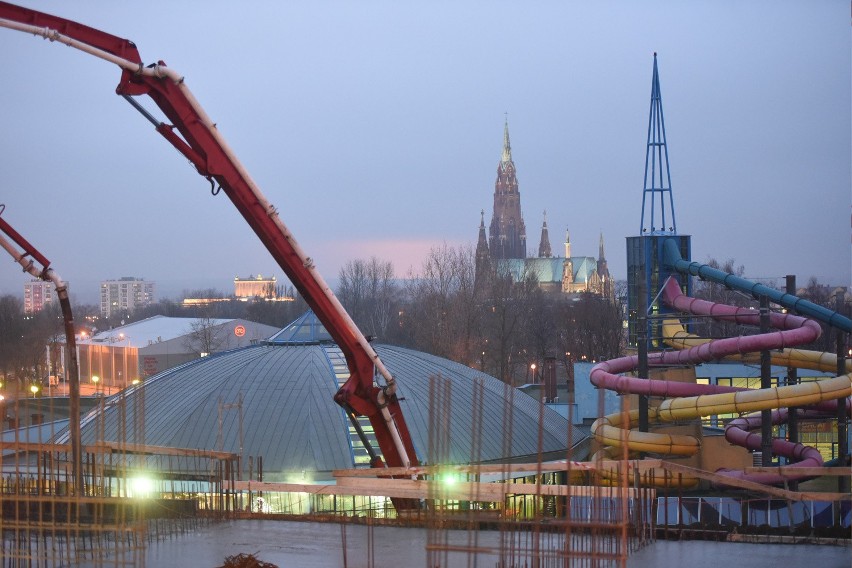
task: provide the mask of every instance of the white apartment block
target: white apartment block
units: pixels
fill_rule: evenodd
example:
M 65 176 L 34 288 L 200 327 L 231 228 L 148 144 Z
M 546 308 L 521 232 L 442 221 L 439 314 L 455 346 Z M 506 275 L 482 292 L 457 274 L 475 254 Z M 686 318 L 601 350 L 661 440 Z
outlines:
M 31 314 L 41 311 L 46 306 L 51 304 L 56 300 L 54 283 L 40 280 L 33 280 L 24 284 L 24 313 Z
M 118 280 L 101 281 L 100 295 L 101 314 L 106 317 L 123 312 L 128 313 L 140 307 L 147 306 L 155 302 L 155 282 L 129 277 L 123 277 Z

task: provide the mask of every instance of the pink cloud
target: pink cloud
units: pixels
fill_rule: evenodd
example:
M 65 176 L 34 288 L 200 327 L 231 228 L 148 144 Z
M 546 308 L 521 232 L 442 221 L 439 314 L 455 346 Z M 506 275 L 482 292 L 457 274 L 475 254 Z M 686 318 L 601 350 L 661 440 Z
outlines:
M 367 260 L 374 256 L 383 261 L 390 261 L 393 265 L 396 277 L 401 278 L 406 277 L 411 269 L 416 273 L 420 271 L 423 263 L 432 249 L 446 245 L 452 247 L 470 244 L 466 242 L 437 241 L 430 239 L 383 239 L 377 240 L 339 241 L 324 243 L 318 243 L 313 257 L 321 273 L 328 279 L 337 279 L 340 268 L 350 261 L 357 260 Z

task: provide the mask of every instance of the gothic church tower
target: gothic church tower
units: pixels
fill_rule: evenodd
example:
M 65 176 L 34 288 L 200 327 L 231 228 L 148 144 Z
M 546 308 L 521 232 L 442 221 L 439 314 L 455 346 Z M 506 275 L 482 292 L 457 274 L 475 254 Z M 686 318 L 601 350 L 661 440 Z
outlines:
M 547 225 L 546 215 L 546 211 L 544 211 L 544 216 L 542 228 L 538 254 L 539 258 L 551 258 L 552 254 L 548 230 Z
M 484 222 L 484 209 L 481 212 L 481 220 L 479 230 L 478 240 L 475 253 L 476 260 L 476 264 L 475 268 L 477 277 L 482 274 L 484 274 L 489 267 L 491 262 L 486 234 L 486 230 Z
M 504 136 L 502 156 L 497 169 L 497 179 L 495 185 L 493 215 L 489 228 L 489 244 L 491 260 L 508 259 L 526 259 L 526 234 L 524 222 L 521 215 L 520 198 L 515 166 L 512 159 L 507 119 L 504 128 Z

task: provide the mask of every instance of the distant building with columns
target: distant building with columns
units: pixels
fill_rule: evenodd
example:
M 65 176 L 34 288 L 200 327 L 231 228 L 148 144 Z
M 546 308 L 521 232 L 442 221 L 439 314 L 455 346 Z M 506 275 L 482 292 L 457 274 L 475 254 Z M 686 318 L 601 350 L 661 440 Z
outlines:
M 257 276 L 251 275 L 247 278 L 234 277 L 234 296 L 239 299 L 241 298 L 245 299 L 258 297 L 267 298 L 276 298 L 278 295 L 277 277 L 273 276 L 266 278 L 259 274 Z

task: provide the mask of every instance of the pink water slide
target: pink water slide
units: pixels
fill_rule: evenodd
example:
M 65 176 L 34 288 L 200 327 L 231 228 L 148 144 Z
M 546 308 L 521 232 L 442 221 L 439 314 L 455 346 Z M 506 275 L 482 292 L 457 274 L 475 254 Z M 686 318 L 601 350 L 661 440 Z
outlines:
M 758 390 L 622 376 L 618 374 L 633 371 L 638 367 L 638 356 L 628 356 L 600 363 L 592 369 L 590 379 L 595 386 L 618 392 L 665 398 L 652 414 L 659 421 L 683 420 L 718 414 L 773 410 L 772 419 L 775 424 L 786 421 L 789 406 L 806 407 L 808 417 L 835 411 L 839 398 L 849 408 L 848 397 L 852 388 L 852 373 L 817 382 Z M 821 328 L 815 321 L 790 314 L 770 313 L 770 325 L 774 331 L 762 334 L 704 341 L 683 350 L 648 354 L 649 365 L 691 365 L 760 351 L 790 348 L 815 341 L 821 335 Z M 663 286 L 663 299 L 667 305 L 679 311 L 742 324 L 760 325 L 760 314 L 755 310 L 701 300 L 684 295 L 675 279 L 670 277 Z M 761 449 L 761 436 L 749 431 L 761 427 L 761 413 L 757 412 L 731 421 L 725 428 L 726 439 L 732 443 L 754 450 Z M 808 467 L 821 466 L 824 460 L 816 449 L 777 438 L 772 444 L 773 454 L 797 460 L 793 467 Z M 768 484 L 782 483 L 784 479 L 774 474 L 746 474 L 742 471 L 720 470 L 721 475 Z M 658 435 L 645 433 L 643 440 Z M 605 440 L 610 443 L 614 437 L 610 433 Z M 615 417 L 610 423 L 619 424 Z M 695 442 L 694 451 L 699 449 Z

